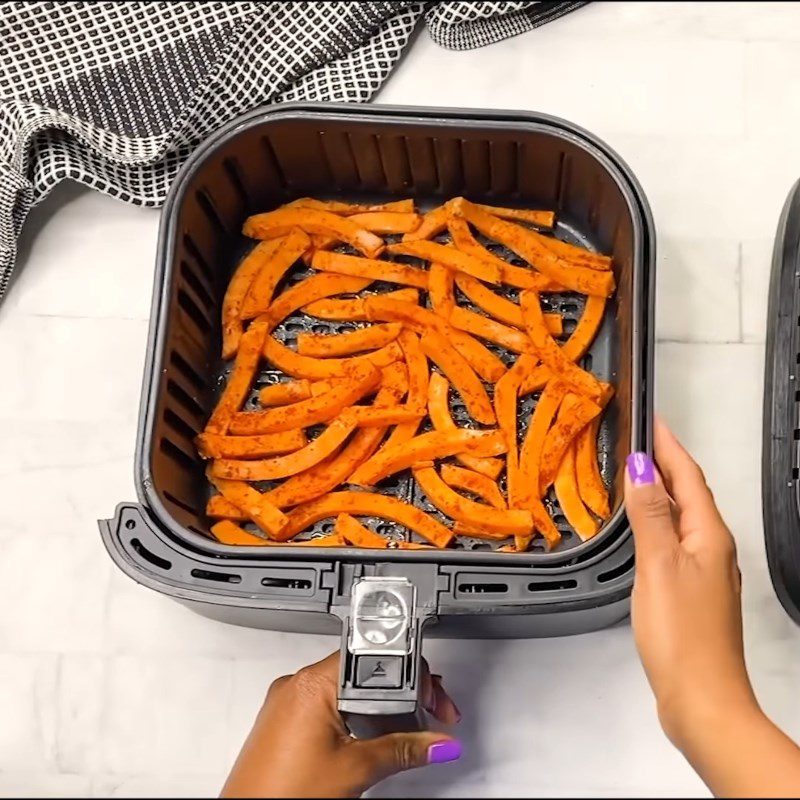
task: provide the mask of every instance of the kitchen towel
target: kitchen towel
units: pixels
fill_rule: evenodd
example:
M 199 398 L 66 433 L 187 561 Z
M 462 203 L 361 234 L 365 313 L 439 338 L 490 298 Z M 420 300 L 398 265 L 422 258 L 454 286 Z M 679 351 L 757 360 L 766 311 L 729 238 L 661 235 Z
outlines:
M 424 18 L 432 38 L 443 47 L 466 50 L 527 31 L 583 5 L 585 0 L 557 2 L 0 2 L 0 298 L 5 294 L 14 268 L 17 238 L 30 209 L 64 179 L 71 179 L 128 202 L 151 206 L 161 204 L 180 165 L 203 138 L 235 116 L 261 104 L 297 100 L 326 101 L 368 101 L 396 64 L 418 22 Z

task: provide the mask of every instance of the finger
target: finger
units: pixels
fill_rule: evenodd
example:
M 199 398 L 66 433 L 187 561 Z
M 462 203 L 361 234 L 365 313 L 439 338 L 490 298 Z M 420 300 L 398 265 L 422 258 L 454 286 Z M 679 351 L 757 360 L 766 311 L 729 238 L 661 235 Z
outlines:
M 439 733 L 427 732 L 395 733 L 369 740 L 354 741 L 347 750 L 361 767 L 366 767 L 367 773 L 365 783 L 371 785 L 390 776 L 400 772 L 430 764 L 438 764 L 458 760 L 462 755 L 462 746 L 460 741 L 445 736 Z
M 456 704 L 443 687 L 440 676 L 432 676 L 432 680 L 434 699 L 434 708 L 430 713 L 439 721 L 445 724 L 450 725 L 457 724 L 461 719 L 461 714 Z
M 645 564 L 650 560 L 666 555 L 674 551 L 678 544 L 678 537 L 673 523 L 670 499 L 650 456 L 642 452 L 638 452 L 630 454 L 626 460 L 625 489 L 625 507 L 634 535 L 638 566 Z
M 713 535 L 720 530 L 722 520 L 701 469 L 661 419 L 656 416 L 654 430 L 655 457 L 670 494 L 679 508 L 684 521 L 688 520 L 692 526 L 707 530 Z

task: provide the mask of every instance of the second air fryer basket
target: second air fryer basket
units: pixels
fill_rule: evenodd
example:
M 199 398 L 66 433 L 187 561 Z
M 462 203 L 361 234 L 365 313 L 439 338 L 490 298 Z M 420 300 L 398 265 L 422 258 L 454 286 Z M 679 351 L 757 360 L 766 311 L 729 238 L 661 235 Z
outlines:
M 494 543 L 458 537 L 455 549 L 423 555 L 449 561 L 496 559 L 554 561 L 576 558 L 619 532 L 625 521 L 621 505 L 624 456 L 633 449 L 645 449 L 649 439 L 646 394 L 652 361 L 648 330 L 649 288 L 644 276 L 647 232 L 641 209 L 626 177 L 607 154 L 557 121 L 539 117 L 511 118 L 480 112 L 436 112 L 437 117 L 419 110 L 298 106 L 254 112 L 216 135 L 198 150 L 177 180 L 164 211 L 153 314 L 152 349 L 144 386 L 137 473 L 140 496 L 163 526 L 195 547 L 220 553 L 254 554 L 254 548 L 222 546 L 211 539 L 204 507 L 210 490 L 192 440 L 201 431 L 215 403 L 230 365 L 220 361 L 219 308 L 231 273 L 251 244 L 240 233 L 244 218 L 302 196 L 369 203 L 411 197 L 423 212 L 456 195 L 491 204 L 556 210 L 555 236 L 612 255 L 618 288 L 584 365 L 617 390 L 600 428 L 599 450 L 601 471 L 611 493 L 613 515 L 594 539 L 582 544 L 569 527 L 550 494 L 548 501 L 564 539 L 555 552 L 546 554 L 539 539 L 528 554 L 493 554 Z M 290 345 L 300 330 L 331 331 L 343 327 L 295 314 L 274 332 Z M 378 487 L 438 515 L 409 477 Z M 578 295 L 567 293 L 547 297 L 554 310 L 561 311 L 568 331 L 579 317 L 584 303 Z M 390 538 L 408 538 L 409 532 L 383 519 L 368 522 Z M 381 560 L 420 558 L 422 552 L 389 550 L 380 552 Z M 521 404 L 519 426 L 523 431 L 535 401 L 529 397 Z M 324 520 L 298 538 L 308 538 L 330 529 L 333 520 Z M 285 278 L 288 284 L 305 276 L 304 269 L 296 269 Z M 277 379 L 278 373 L 263 371 L 258 385 Z M 454 418 L 466 422 L 463 409 L 453 404 Z M 285 547 L 286 556 L 297 557 L 298 552 Z

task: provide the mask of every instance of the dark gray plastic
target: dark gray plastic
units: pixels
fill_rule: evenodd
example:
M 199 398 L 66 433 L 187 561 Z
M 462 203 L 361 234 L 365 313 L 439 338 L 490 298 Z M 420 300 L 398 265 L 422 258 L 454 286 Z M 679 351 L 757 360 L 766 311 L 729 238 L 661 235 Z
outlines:
M 603 144 L 569 123 L 537 114 L 319 104 L 260 108 L 223 128 L 198 149 L 177 177 L 163 211 L 137 451 L 136 482 L 141 506 L 121 505 L 115 518 L 100 524 L 104 540 L 114 560 L 131 576 L 215 618 L 255 627 L 336 632 L 341 624 L 330 612 L 347 599 L 349 583 L 355 575 L 371 574 L 389 564 L 428 564 L 443 581 L 431 635 L 502 636 L 560 635 L 603 627 L 626 616 L 633 571 L 632 543 L 620 500 L 623 458 L 631 449 L 649 450 L 651 441 L 653 344 L 652 340 L 655 240 L 649 209 L 639 186 L 621 160 Z M 611 479 L 616 513 L 598 537 L 582 545 L 570 540 L 553 553 L 502 554 L 480 550 L 425 551 L 227 547 L 210 540 L 203 510 L 208 488 L 191 440 L 205 423 L 220 383 L 218 308 L 230 273 L 247 246 L 239 232 L 244 217 L 302 195 L 370 200 L 412 197 L 424 209 L 458 193 L 488 203 L 557 209 L 561 236 L 613 255 L 619 289 L 594 351 L 592 368 L 614 381 L 617 390 L 604 431 L 606 472 Z M 307 572 L 295 581 L 280 571 Z

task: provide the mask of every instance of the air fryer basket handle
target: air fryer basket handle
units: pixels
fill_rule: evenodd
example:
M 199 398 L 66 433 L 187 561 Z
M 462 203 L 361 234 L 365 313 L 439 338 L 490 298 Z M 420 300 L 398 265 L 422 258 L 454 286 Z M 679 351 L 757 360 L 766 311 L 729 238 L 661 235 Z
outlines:
M 427 564 L 425 579 L 431 576 L 432 580 L 412 580 L 406 575 L 372 575 L 353 582 L 348 609 L 343 616 L 338 707 L 350 731 L 359 738 L 369 738 L 392 732 L 424 730 L 426 726 L 421 694 L 424 667 L 421 654 L 422 636 L 427 623 L 433 620 L 436 612 L 436 568 Z

